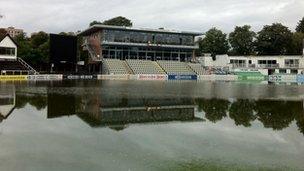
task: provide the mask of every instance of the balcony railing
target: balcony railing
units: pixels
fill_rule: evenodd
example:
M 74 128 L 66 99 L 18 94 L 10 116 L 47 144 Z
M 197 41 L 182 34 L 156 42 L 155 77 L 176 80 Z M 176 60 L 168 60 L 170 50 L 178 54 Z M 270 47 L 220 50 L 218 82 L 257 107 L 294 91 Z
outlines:
M 279 64 L 258 64 L 258 68 L 279 68 L 280 67 Z
M 235 68 L 246 68 L 246 64 L 232 64 L 232 67 Z
M 299 64 L 285 64 L 285 67 L 288 68 L 299 68 Z

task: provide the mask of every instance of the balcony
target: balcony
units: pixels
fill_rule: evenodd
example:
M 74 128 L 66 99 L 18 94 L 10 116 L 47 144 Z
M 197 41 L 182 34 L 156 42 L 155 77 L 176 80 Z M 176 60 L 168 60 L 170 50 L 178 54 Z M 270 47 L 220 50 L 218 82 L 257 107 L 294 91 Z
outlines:
M 246 68 L 246 64 L 244 63 L 240 63 L 238 64 L 231 64 L 232 66 L 232 68 Z
M 278 68 L 281 66 L 278 64 L 258 64 L 258 68 Z
M 299 68 L 299 64 L 285 64 L 285 68 Z

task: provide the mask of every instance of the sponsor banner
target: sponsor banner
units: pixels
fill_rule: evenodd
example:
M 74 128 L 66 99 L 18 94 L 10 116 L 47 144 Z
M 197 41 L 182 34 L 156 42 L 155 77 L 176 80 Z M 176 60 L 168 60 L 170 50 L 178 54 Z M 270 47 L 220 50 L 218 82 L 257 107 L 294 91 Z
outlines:
M 241 81 L 262 81 L 266 80 L 266 77 L 268 76 L 263 75 L 261 72 L 257 71 L 245 71 L 241 72 L 235 72 L 237 76 L 238 74 L 238 80 Z
M 168 80 L 197 80 L 197 75 L 168 75 Z
M 160 74 L 141 74 L 137 75 L 137 80 L 168 80 L 168 75 Z
M 1 75 L 0 77 L 0 81 L 23 81 L 27 80 L 27 75 Z
M 63 75 L 28 75 L 27 78 L 28 80 L 39 81 L 46 81 L 57 80 L 61 80 L 63 79 Z
M 95 75 L 64 75 L 64 77 L 62 78 L 69 80 L 88 80 L 97 79 L 97 76 Z
M 263 81 L 267 78 L 263 75 L 238 75 L 238 80 L 241 81 Z
M 130 76 L 131 75 L 98 75 L 97 78 L 99 80 L 129 80 Z
M 199 75 L 198 78 L 198 80 L 209 81 L 236 81 L 238 80 L 238 76 L 236 75 Z
M 297 82 L 297 75 L 270 75 L 269 78 L 269 82 Z

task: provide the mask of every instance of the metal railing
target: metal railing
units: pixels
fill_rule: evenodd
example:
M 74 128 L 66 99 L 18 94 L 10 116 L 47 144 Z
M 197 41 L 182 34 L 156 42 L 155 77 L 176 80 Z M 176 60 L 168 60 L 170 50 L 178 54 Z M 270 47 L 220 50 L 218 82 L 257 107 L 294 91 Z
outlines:
M 90 55 L 92 60 L 95 61 L 101 61 L 101 60 L 100 56 L 98 59 L 98 57 L 95 53 L 91 46 L 88 44 L 86 44 L 86 47 Z
M 28 64 L 22 59 L 21 58 L 17 58 L 17 59 L 20 63 L 34 74 L 37 75 L 35 74 L 39 74 L 35 69 Z
M 258 64 L 258 68 L 279 68 L 280 67 L 279 64 Z
M 232 64 L 232 68 L 246 68 L 246 64 Z
M 285 64 L 285 67 L 288 68 L 299 68 L 299 64 Z

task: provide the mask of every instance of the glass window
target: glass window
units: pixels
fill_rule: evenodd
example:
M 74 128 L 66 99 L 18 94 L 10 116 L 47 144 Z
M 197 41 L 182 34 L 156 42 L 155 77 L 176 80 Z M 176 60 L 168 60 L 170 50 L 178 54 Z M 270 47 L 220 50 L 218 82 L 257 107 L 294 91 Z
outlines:
M 4 55 L 13 56 L 15 55 L 15 48 L 0 47 L 0 55 Z
M 298 74 L 298 70 L 291 70 L 291 74 Z
M 180 45 L 193 46 L 194 44 L 194 40 L 193 36 L 189 35 L 177 34 L 171 33 L 173 34 L 167 33 L 160 33 L 142 32 L 138 31 L 120 30 L 104 30 L 103 32 L 103 36 L 101 36 L 104 41 L 115 42 L 121 42 L 142 43 L 147 43 L 149 42 L 157 44 L 161 44 Z
M 281 69 L 280 68 L 279 73 L 286 74 L 287 73 L 286 69 Z
M 293 67 L 298 67 L 299 63 L 299 59 L 286 59 L 285 61 L 285 65 L 288 67 L 292 66 Z

